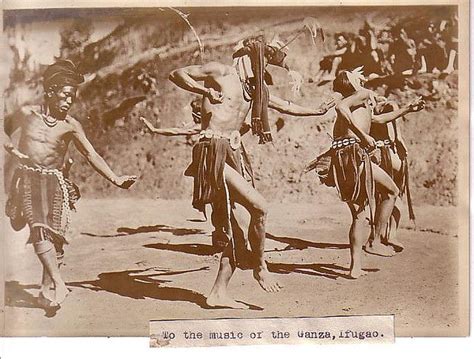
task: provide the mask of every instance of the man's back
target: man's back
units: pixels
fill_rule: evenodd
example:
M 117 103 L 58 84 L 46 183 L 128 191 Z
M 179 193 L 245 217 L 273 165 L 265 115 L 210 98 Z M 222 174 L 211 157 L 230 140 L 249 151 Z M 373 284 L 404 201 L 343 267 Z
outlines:
M 354 108 L 351 108 L 352 115 L 355 123 L 360 129 L 366 133 L 370 133 L 371 123 L 371 113 L 368 104 L 364 103 Z M 351 130 L 345 118 L 341 114 L 337 114 L 336 122 L 335 123 L 333 133 L 334 138 L 347 137 L 352 137 L 357 138 L 356 134 Z

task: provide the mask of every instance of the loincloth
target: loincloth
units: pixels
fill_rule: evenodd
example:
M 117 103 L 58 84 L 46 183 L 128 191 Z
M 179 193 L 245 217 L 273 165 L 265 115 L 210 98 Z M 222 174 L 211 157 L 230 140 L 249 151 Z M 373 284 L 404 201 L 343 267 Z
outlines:
M 391 150 L 395 152 L 394 143 L 390 140 L 376 140 L 377 145 L 376 149 L 372 152 L 371 160 L 375 163 L 388 174 L 391 178 L 395 180 L 395 172 L 393 166 L 391 154 Z
M 340 198 L 344 202 L 358 205 L 364 208 L 368 203 L 372 219 L 375 206 L 375 184 L 372 172 L 370 157 L 366 150 L 361 147 L 358 140 L 354 138 L 335 139 L 330 149 L 316 158 L 306 167 L 305 172 L 314 170 L 322 183 L 330 187 L 336 187 Z
M 253 174 L 247 154 L 239 142 L 238 144 L 231 146 L 231 142 L 228 138 L 215 136 L 209 131 L 209 138 L 202 134 L 199 142 L 193 148 L 192 162 L 185 171 L 185 175 L 194 177 L 193 200 L 193 207 L 203 212 L 206 204 L 215 203 L 226 199 L 226 188 L 224 174 L 224 166 L 227 164 L 253 185 Z
M 21 164 L 15 171 L 6 207 L 6 214 L 10 219 L 13 228 L 18 231 L 28 224 L 31 232 L 27 243 L 36 243 L 43 240 L 49 240 L 54 244 L 57 251 L 62 252 L 62 246 L 67 243 L 66 234 L 70 220 L 70 212 L 75 208 L 75 204 L 80 196 L 78 188 L 57 169 L 46 169 L 38 167 L 32 168 Z
M 193 196 L 192 206 L 205 214 L 205 206 L 212 203 L 213 211 L 213 224 L 217 232 L 227 235 L 227 243 L 232 243 L 233 257 L 234 262 L 238 266 L 240 261 L 236 253 L 236 246 L 231 223 L 231 218 L 234 204 L 229 192 L 225 178 L 224 169 L 226 164 L 236 171 L 254 187 L 253 172 L 247 154 L 240 141 L 240 135 L 237 130 L 228 135 L 210 130 L 201 131 L 200 141 L 194 146 L 192 162 L 186 170 L 184 175 L 194 177 Z
M 374 183 L 369 155 L 360 145 L 357 141 L 339 147 L 333 143 L 333 149 L 331 165 L 335 185 L 342 201 L 365 206 L 369 201 L 373 195 L 375 186 Z M 334 140 L 336 144 L 347 139 Z

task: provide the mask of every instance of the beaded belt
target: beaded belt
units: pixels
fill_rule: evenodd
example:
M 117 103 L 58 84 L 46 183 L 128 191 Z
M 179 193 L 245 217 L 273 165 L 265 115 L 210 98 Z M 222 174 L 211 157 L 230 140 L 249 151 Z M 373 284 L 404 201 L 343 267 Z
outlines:
M 392 146 L 393 144 L 393 143 L 390 139 L 387 139 L 383 140 L 377 140 L 376 143 L 376 147 Z
M 235 130 L 231 132 L 225 132 L 211 129 L 201 130 L 199 138 L 202 139 L 221 138 L 229 140 L 230 145 L 233 150 L 240 148 L 241 144 L 241 136 L 239 131 Z
M 345 139 L 338 140 L 334 140 L 332 143 L 331 147 L 334 149 L 342 148 L 359 142 L 361 141 L 355 138 L 343 138 Z M 393 144 L 392 140 L 387 139 L 385 140 L 378 140 L 375 142 L 376 148 L 378 148 L 386 146 L 392 146 Z
M 333 141 L 331 147 L 334 149 L 342 148 L 356 143 L 360 142 L 358 139 L 354 138 L 343 138 L 345 139 L 335 140 Z

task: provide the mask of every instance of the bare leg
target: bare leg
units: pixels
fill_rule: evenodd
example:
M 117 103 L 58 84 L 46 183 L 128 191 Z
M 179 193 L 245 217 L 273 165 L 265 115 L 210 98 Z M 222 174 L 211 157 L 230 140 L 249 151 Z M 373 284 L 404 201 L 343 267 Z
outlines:
M 269 273 L 263 257 L 264 251 L 266 208 L 266 204 L 262 196 L 237 172 L 229 166 L 225 164 L 224 173 L 227 186 L 228 185 L 230 196 L 232 200 L 244 206 L 250 214 L 249 236 L 249 240 L 253 253 L 254 258 L 251 259 L 251 264 L 254 269 L 254 277 L 263 289 L 269 292 L 276 292 L 282 287 Z M 237 302 L 228 295 L 227 287 L 234 272 L 236 267 L 231 258 L 233 247 L 227 246 L 222 255 L 218 274 L 215 283 L 207 300 L 207 304 L 214 307 L 219 306 L 229 307 L 238 309 L 247 308 L 244 304 Z
M 390 247 L 382 244 L 381 237 L 387 228 L 388 222 L 392 214 L 396 199 L 399 193 L 398 188 L 389 175 L 376 164 L 372 164 L 373 173 L 377 191 L 381 193 L 383 197 L 376 212 L 375 221 L 374 237 L 371 242 L 370 239 L 365 247 L 365 251 L 372 254 L 383 256 L 392 256 L 396 253 Z
M 340 64 L 341 64 L 342 60 L 342 58 L 338 56 L 333 59 L 332 65 L 330 73 L 327 74 L 321 78 L 321 81 L 332 81 L 336 78 L 336 74 Z
M 249 249 L 247 238 L 244 232 L 243 228 L 249 228 L 249 220 L 248 216 L 244 215 L 243 211 L 246 211 L 245 208 L 238 204 L 235 204 L 235 207 L 232 211 L 231 215 L 231 219 L 232 233 L 234 238 L 234 242 L 236 247 L 236 258 L 237 262 L 236 266 L 241 269 L 250 269 L 255 267 L 255 261 L 252 253 Z
M 56 302 L 54 288 L 54 283 L 50 275 L 47 270 L 43 267 L 42 282 L 41 288 L 40 291 L 46 299 L 47 299 L 53 302 Z M 62 258 L 60 259 L 56 253 L 56 257 L 58 265 L 58 269 L 60 269 L 62 262 Z
M 254 267 L 254 277 L 262 288 L 268 292 L 278 292 L 283 286 L 275 280 L 273 276 L 269 273 L 264 257 L 265 242 L 266 234 L 265 227 L 267 212 L 267 205 L 265 200 L 262 195 L 234 170 L 230 167 L 226 166 L 225 171 L 225 175 L 228 182 L 231 195 L 234 200 L 246 208 L 250 215 L 250 221 L 248 235 L 249 242 L 253 253 Z
M 205 303 L 211 307 L 227 307 L 235 309 L 245 309 L 249 308 L 245 304 L 237 302 L 228 295 L 227 287 L 236 267 L 231 258 L 232 256 L 232 248 L 229 244 L 224 250 L 222 255 L 216 280 L 210 293 Z
M 418 71 L 418 73 L 425 73 L 427 72 L 427 68 L 426 59 L 424 55 L 422 55 L 421 58 L 421 67 Z
M 42 283 L 40 290 L 40 294 L 41 292 L 45 298 L 53 302 L 55 301 L 55 296 L 52 278 L 51 277 L 46 269 L 43 266 Z
M 225 233 L 226 218 L 223 218 L 225 212 L 225 208 L 221 208 L 219 203 L 213 203 L 212 205 L 211 222 L 215 230 L 212 233 L 212 245 L 218 250 L 222 251 L 224 247 L 228 244 L 228 238 Z
M 271 292 L 278 292 L 283 286 L 278 283 L 268 271 L 266 263 L 264 259 L 264 248 L 266 232 L 265 233 L 266 211 L 267 205 L 262 195 L 243 178 L 240 174 L 226 164 L 224 172 L 230 190 L 230 194 L 234 201 L 242 205 L 250 213 L 249 240 L 253 252 L 254 268 L 254 277 L 262 288 L 266 291 Z
M 451 74 L 454 70 L 454 64 L 456 56 L 456 50 L 452 49 L 451 49 L 449 53 L 448 65 L 447 65 L 446 69 L 443 70 L 443 73 Z
M 388 229 L 386 232 L 388 235 L 386 239 L 385 237 L 383 243 L 390 245 L 394 248 L 396 252 L 401 252 L 404 248 L 403 244 L 397 240 L 397 232 L 401 217 L 401 213 L 400 209 L 401 203 L 400 197 L 397 196 L 394 208 L 388 225 Z M 394 153 L 392 149 L 390 149 L 391 160 L 394 173 L 395 173 L 395 182 L 399 188 L 402 180 L 400 170 L 401 172 L 402 163 L 398 155 Z
M 350 272 L 349 276 L 354 279 L 358 278 L 364 274 L 361 267 L 361 262 L 362 248 L 366 238 L 364 234 L 364 208 L 356 208 L 356 206 L 352 204 L 348 204 L 352 215 L 352 223 L 350 228 L 349 235 L 351 258 Z
M 401 217 L 401 212 L 399 208 L 400 202 L 399 197 L 397 197 L 396 203 L 390 219 L 388 228 L 387 232 L 388 234 L 387 238 L 383 238 L 383 243 L 390 245 L 394 248 L 395 252 L 399 252 L 403 251 L 404 247 L 402 243 L 398 241 L 397 236 L 398 229 Z
M 380 60 L 377 52 L 375 49 L 373 49 L 370 54 L 372 58 L 375 63 L 379 64 Z
M 38 256 L 40 260 L 50 276 L 53 283 L 55 294 L 55 302 L 59 304 L 64 301 L 69 292 L 62 278 L 61 278 L 59 269 L 57 265 L 55 251 L 51 251 L 44 254 Z
M 42 290 L 45 289 L 45 292 L 40 293 L 46 298 L 57 304 L 59 304 L 63 302 L 69 292 L 64 282 L 61 278 L 56 256 L 56 252 L 52 243 L 46 240 L 43 240 L 34 244 L 35 251 L 39 259 L 43 266 L 43 277 Z M 52 285 L 54 288 L 54 298 L 51 298 L 51 294 L 48 289 Z M 38 235 L 42 236 L 42 231 L 38 228 Z M 48 284 L 51 279 L 52 283 Z

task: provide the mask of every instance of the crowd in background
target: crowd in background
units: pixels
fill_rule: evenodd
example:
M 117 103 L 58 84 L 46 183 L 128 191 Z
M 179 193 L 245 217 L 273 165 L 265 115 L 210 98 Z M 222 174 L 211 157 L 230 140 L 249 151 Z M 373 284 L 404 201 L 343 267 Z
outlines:
M 457 14 L 445 19 L 438 20 L 414 18 L 401 20 L 394 24 L 378 29 L 367 20 L 357 34 L 351 33 L 338 33 L 334 34 L 335 50 L 323 58 L 320 63 L 320 69 L 316 77 L 315 83 L 323 84 L 332 81 L 341 70 L 351 70 L 362 65 L 364 73 L 368 80 L 388 81 L 395 77 L 403 77 L 423 73 L 452 73 L 457 67 L 458 38 L 457 37 L 458 21 Z

